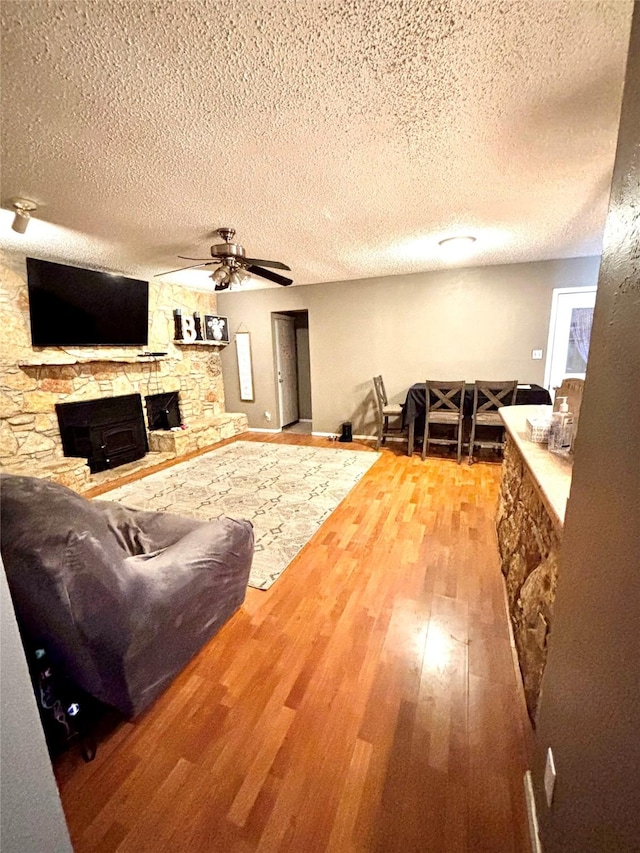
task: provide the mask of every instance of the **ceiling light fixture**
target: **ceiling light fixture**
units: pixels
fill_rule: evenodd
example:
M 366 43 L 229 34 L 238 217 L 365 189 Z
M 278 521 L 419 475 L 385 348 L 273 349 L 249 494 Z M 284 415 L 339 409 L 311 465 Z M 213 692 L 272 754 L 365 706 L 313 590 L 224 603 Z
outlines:
M 460 255 L 468 252 L 476 241 L 476 237 L 468 235 L 463 235 L 459 236 L 455 236 L 443 239 L 438 242 L 438 244 L 443 251 L 450 257 Z
M 242 282 L 242 278 L 240 274 L 237 270 L 233 270 L 229 276 L 229 289 L 233 289 L 235 287 L 240 286 Z
M 229 278 L 230 272 L 226 266 L 221 266 L 209 276 L 217 284 L 224 284 L 228 282 Z
M 241 268 L 224 264 L 209 276 L 215 285 L 215 290 L 219 291 L 228 289 L 231 290 L 236 289 L 241 286 L 244 281 L 250 278 L 250 274 Z
M 16 233 L 24 234 L 31 218 L 31 214 L 37 210 L 37 206 L 35 202 L 27 199 L 14 199 L 11 204 L 15 212 L 15 216 L 11 227 Z

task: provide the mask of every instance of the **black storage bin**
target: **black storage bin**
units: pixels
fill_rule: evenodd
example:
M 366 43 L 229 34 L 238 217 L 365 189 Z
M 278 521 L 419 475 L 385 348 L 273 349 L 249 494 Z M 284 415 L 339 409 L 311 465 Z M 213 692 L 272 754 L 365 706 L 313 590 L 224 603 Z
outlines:
M 341 427 L 342 432 L 338 440 L 341 442 L 353 442 L 352 431 L 352 422 L 344 422 Z

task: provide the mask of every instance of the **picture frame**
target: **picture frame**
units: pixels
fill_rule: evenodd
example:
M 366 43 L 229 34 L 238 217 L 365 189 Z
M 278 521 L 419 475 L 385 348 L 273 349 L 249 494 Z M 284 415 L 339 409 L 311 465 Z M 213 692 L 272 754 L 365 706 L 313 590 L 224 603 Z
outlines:
M 222 344 L 226 344 L 230 343 L 229 334 L 228 318 L 217 315 L 208 315 L 204 314 L 204 340 Z

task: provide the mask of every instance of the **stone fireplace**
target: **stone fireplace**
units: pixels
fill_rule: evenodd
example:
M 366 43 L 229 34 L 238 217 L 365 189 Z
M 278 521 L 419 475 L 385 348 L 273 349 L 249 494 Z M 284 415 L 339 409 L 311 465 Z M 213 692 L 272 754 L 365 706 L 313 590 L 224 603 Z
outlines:
M 152 464 L 152 454 L 182 455 L 245 431 L 247 416 L 225 412 L 220 347 L 175 343 L 173 310 L 179 308 L 184 313 L 216 314 L 215 294 L 152 280 L 149 286 L 149 352 L 167 353 L 160 357 L 144 357 L 137 347 L 33 348 L 31 343 L 25 255 L 0 251 L 0 324 L 4 332 L 0 338 L 0 469 L 10 473 L 20 473 L 54 479 L 80 491 L 91 488 L 95 481 L 84 459 L 100 456 L 90 446 L 98 440 L 92 434 L 81 440 L 79 424 L 73 441 L 92 451 L 75 457 L 64 456 L 69 443 L 61 436 L 57 414 L 59 405 L 89 403 L 102 399 L 135 396 L 139 399 L 180 393 L 180 418 L 189 427 L 176 433 L 160 426 L 144 436 L 151 451 L 140 464 Z M 106 434 L 99 442 L 108 446 L 108 458 L 113 461 L 133 451 L 123 449 L 134 436 L 131 428 L 127 437 L 123 431 Z

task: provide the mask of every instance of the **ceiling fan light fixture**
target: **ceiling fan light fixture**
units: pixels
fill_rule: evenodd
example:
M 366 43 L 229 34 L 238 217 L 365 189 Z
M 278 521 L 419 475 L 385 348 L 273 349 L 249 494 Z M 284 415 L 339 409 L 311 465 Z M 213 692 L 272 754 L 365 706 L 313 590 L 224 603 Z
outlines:
M 236 269 L 230 273 L 228 280 L 229 285 L 230 289 L 241 285 L 243 278 L 240 273 Z
M 212 273 L 210 277 L 214 282 L 219 283 L 226 283 L 229 278 L 229 273 L 228 269 L 224 266 L 220 266 L 216 271 Z

